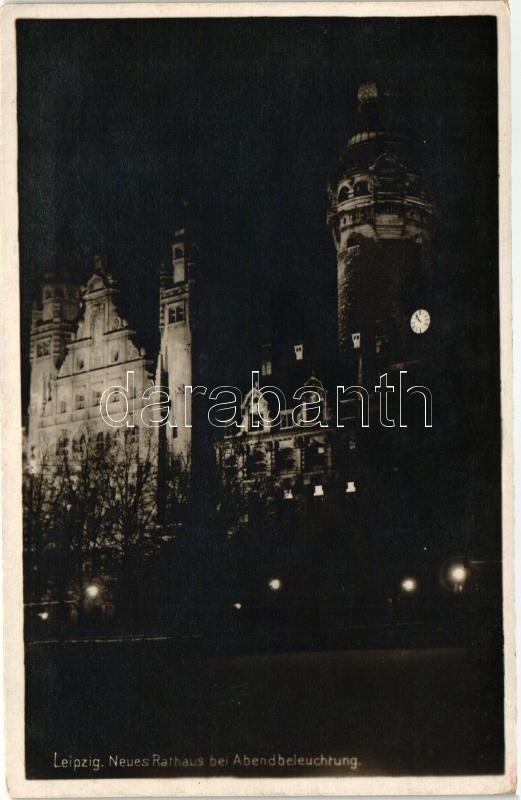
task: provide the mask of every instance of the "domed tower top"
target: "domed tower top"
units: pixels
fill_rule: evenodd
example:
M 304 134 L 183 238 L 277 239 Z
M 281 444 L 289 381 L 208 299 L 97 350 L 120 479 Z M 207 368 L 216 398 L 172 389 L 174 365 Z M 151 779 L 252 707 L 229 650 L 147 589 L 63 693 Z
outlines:
M 422 165 L 424 141 L 412 134 L 404 113 L 404 107 L 397 93 L 391 87 L 383 87 L 374 82 L 366 82 L 360 86 L 357 93 L 358 105 L 358 119 L 339 161 L 339 166 L 329 186 L 328 220 L 337 249 L 344 249 L 348 238 L 355 234 L 372 239 L 407 238 L 419 241 L 425 237 L 429 238 L 434 208 L 424 181 Z
M 359 113 L 369 116 L 371 113 L 376 114 L 391 110 L 396 106 L 397 93 L 389 86 L 380 86 L 372 81 L 361 84 L 357 92 L 358 106 Z

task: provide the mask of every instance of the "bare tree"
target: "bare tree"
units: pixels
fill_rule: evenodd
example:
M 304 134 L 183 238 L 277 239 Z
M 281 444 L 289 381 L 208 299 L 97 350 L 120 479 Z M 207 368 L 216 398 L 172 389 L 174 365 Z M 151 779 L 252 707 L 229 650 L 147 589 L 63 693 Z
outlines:
M 52 597 L 63 604 L 70 597 L 76 597 L 81 614 L 83 593 L 88 583 L 101 583 L 106 596 L 128 605 L 132 598 L 133 589 L 141 584 L 145 564 L 158 549 L 161 537 L 158 521 L 157 491 L 158 487 L 157 447 L 152 436 L 142 436 L 141 440 L 131 431 L 123 433 L 102 432 L 94 434 L 86 430 L 71 443 L 65 437 L 58 441 L 55 453 L 44 455 L 35 473 L 27 475 L 24 496 L 26 573 L 33 571 L 39 575 L 38 581 L 32 580 L 31 593 L 40 599 Z

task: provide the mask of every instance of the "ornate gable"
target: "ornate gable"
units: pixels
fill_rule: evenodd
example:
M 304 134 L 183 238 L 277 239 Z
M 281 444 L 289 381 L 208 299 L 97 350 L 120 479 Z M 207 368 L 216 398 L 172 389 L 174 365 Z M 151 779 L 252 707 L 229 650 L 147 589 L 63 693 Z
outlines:
M 57 376 L 63 377 L 85 371 L 113 366 L 119 363 L 130 361 L 145 357 L 144 348 L 139 349 L 133 341 L 134 331 L 129 329 L 128 321 L 119 314 L 116 302 L 119 289 L 116 281 L 107 270 L 105 258 L 98 255 L 95 259 L 95 271 L 82 289 L 81 294 L 83 309 L 75 334 L 67 349 L 67 354 Z

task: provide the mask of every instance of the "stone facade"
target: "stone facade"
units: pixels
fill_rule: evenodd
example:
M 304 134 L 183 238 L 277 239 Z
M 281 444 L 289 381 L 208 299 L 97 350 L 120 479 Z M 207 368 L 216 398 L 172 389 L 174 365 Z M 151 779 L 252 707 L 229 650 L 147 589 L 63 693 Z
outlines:
M 432 329 L 419 337 L 411 328 L 411 317 L 417 309 L 431 309 L 432 241 L 435 212 L 421 169 L 421 148 L 394 126 L 395 98 L 374 84 L 364 84 L 359 91 L 359 125 L 347 144 L 329 186 L 328 222 L 337 256 L 337 290 L 338 356 L 334 381 L 328 381 L 321 364 L 309 361 L 306 352 L 300 354 L 301 375 L 291 380 L 270 362 L 269 375 L 261 369 L 260 389 L 268 383 L 287 387 L 288 400 L 300 386 L 319 387 L 324 399 L 316 424 L 296 425 L 291 415 L 297 401 L 291 399 L 281 419 L 273 423 L 266 409 L 267 422 L 260 429 L 252 430 L 245 420 L 243 430 L 234 430 L 217 446 L 219 462 L 225 481 L 239 474 L 246 493 L 250 484 L 268 483 L 271 495 L 301 507 L 303 525 L 307 514 L 323 502 L 335 507 L 339 521 L 354 507 L 353 498 L 361 493 L 367 498 L 378 489 L 369 461 L 377 455 L 385 438 L 379 424 L 379 399 L 374 387 L 386 372 L 397 397 L 400 372 L 406 370 L 411 381 L 421 383 L 426 373 L 432 378 L 430 361 L 436 336 Z M 370 415 L 380 434 L 365 433 L 360 437 L 360 401 L 356 394 L 342 397 L 336 409 L 336 381 L 349 386 L 362 386 L 368 390 Z M 250 392 L 244 403 L 245 414 L 252 401 Z M 401 430 L 402 445 L 407 435 Z
M 107 410 L 116 423 L 126 414 L 128 401 L 128 420 L 134 423 L 133 435 L 139 437 L 142 426 L 141 411 L 146 402 L 142 398 L 143 392 L 153 384 L 153 365 L 143 349 L 135 345 L 135 332 L 129 328 L 127 320 L 120 316 L 117 306 L 118 287 L 101 256 L 96 256 L 94 273 L 81 291 L 73 286 L 57 284 L 44 286 L 43 311 L 34 310 L 31 334 L 31 398 L 28 434 L 28 459 L 30 468 L 36 472 L 43 459 L 63 455 L 64 447 L 73 456 L 81 436 L 95 438 L 106 436 L 112 430 L 100 411 L 100 402 L 105 391 L 110 387 L 121 387 L 126 393 L 115 391 L 108 397 Z M 67 297 L 67 301 L 54 301 L 52 305 L 54 318 L 50 321 L 46 295 L 57 288 Z M 133 386 L 127 387 L 127 372 L 133 372 Z M 80 299 L 83 306 L 80 314 Z
M 416 308 L 428 308 L 434 210 L 421 170 L 420 149 L 393 127 L 393 98 L 374 84 L 364 84 L 359 91 L 359 126 L 347 144 L 329 188 L 328 222 L 337 254 L 338 318 L 338 374 L 347 385 L 367 385 L 371 394 L 371 407 L 375 410 L 379 401 L 372 389 L 379 374 L 388 371 L 394 379 L 403 368 L 418 374 L 428 361 L 432 332 L 422 337 L 411 332 L 410 319 Z M 186 227 L 175 231 L 170 265 L 161 268 L 159 304 L 160 347 L 155 364 L 135 343 L 135 334 L 117 311 L 118 288 L 101 257 L 97 258 L 94 274 L 80 294 L 84 309 L 79 314 L 80 292 L 66 280 L 46 280 L 41 310 L 34 310 L 31 334 L 31 395 L 28 438 L 29 462 L 35 466 L 46 448 L 53 451 L 60 436 L 72 442 L 84 428 L 96 436 L 108 430 L 99 410 L 100 397 L 107 386 L 124 385 L 127 370 L 134 371 L 133 397 L 128 398 L 135 424 L 140 427 L 143 392 L 154 383 L 169 390 L 168 421 L 157 438 L 170 454 L 189 457 L 192 440 L 192 396 L 185 389 L 199 382 L 194 377 L 194 333 L 197 329 L 195 278 L 197 244 Z M 327 485 L 344 495 L 357 493 L 360 404 L 355 396 L 343 400 L 336 420 L 336 382 L 328 381 L 320 363 L 312 363 L 302 343 L 296 342 L 291 355 L 293 367 L 285 360 L 278 364 L 268 345 L 262 346 L 258 385 L 246 393 L 242 409 L 243 426 L 231 426 L 215 444 L 217 468 L 225 482 L 238 480 L 246 493 L 253 481 L 270 480 L 274 495 L 291 500 L 297 492 L 315 499 L 324 497 Z M 305 385 L 309 396 L 291 400 L 276 421 L 268 402 L 260 410 L 256 394 L 269 383 L 281 387 L 291 399 L 295 390 Z M 297 424 L 292 411 L 305 400 L 316 405 L 317 391 L 322 401 L 315 421 L 302 410 Z M 123 411 L 124 398 L 113 394 L 113 414 Z M 252 414 L 261 418 L 262 424 L 252 425 Z M 204 418 L 193 424 L 208 424 Z

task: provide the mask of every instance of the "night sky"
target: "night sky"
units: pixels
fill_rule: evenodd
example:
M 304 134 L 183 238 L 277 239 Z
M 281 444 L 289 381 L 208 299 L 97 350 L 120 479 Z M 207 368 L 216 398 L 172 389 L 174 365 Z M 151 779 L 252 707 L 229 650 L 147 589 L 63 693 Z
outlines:
M 109 253 L 112 271 L 123 287 L 123 308 L 152 353 L 157 344 L 159 264 L 167 260 L 181 200 L 189 199 L 197 213 L 201 237 L 206 345 L 202 346 L 209 379 L 234 379 L 238 369 L 247 377 L 252 349 L 294 327 L 329 348 L 335 341 L 336 271 L 334 250 L 326 225 L 326 183 L 355 122 L 357 85 L 366 80 L 384 81 L 399 89 L 412 129 L 427 139 L 427 171 L 439 213 L 435 263 L 438 277 L 436 289 L 447 308 L 448 330 L 470 377 L 481 371 L 494 381 L 490 366 L 497 355 L 497 107 L 495 18 L 414 19 L 102 20 L 18 22 L 20 249 L 24 359 L 26 363 L 31 303 L 40 298 L 42 273 L 69 249 L 70 268 L 83 281 L 91 273 L 93 254 L 102 248 Z

